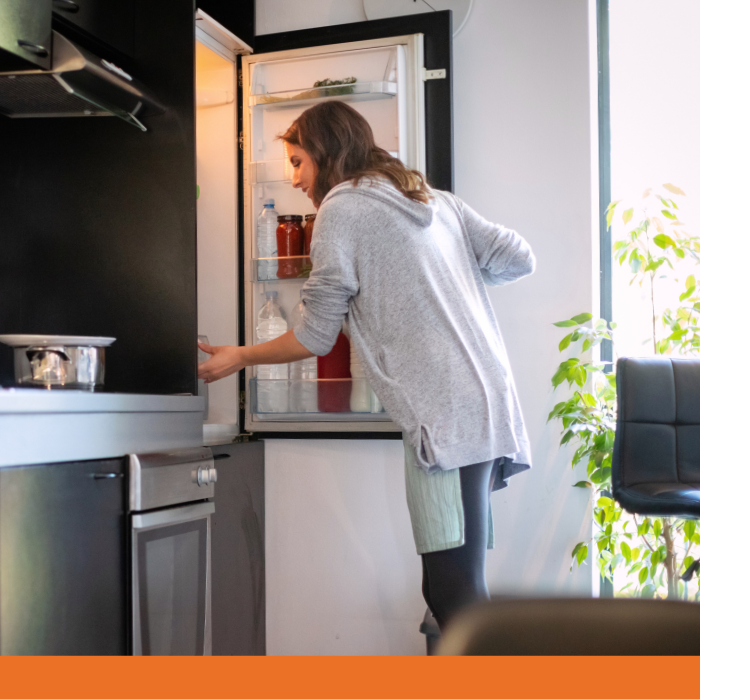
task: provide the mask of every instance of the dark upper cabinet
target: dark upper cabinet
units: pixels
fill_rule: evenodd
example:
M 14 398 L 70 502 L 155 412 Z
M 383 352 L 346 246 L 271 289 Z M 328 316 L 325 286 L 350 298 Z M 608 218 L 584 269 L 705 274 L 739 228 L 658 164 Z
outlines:
M 52 0 L 1 0 L 0 5 L 0 71 L 31 69 L 49 69 L 51 65 L 51 12 Z
M 196 7 L 203 11 L 236 36 L 251 46 L 253 45 L 255 30 L 255 0 L 196 0 Z
M 132 57 L 134 50 L 134 34 L 135 4 L 134 0 L 51 0 L 53 11 L 63 34 L 67 26 L 71 26 L 76 30 L 83 32 L 101 43 L 111 47 L 124 54 Z M 76 34 L 72 39 L 80 39 L 80 35 Z
M 142 82 L 165 109 L 164 113 L 145 118 L 146 133 L 114 117 L 82 117 L 39 119 L 9 119 L 0 115 L 0 333 L 35 333 L 109 336 L 117 339 L 107 353 L 105 391 L 154 394 L 196 393 L 196 206 L 194 61 L 195 5 L 189 0 L 134 0 L 135 48 L 130 65 L 104 48 L 89 48 L 96 54 L 115 63 Z M 12 350 L 0 344 L 0 387 L 14 385 Z M 68 38 L 84 46 L 71 32 Z

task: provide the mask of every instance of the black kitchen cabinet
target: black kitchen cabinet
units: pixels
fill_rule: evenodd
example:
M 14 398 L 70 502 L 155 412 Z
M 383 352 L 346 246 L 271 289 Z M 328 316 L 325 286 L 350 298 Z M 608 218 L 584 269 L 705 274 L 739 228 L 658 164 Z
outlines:
M 52 0 L 52 8 L 60 30 L 65 34 L 72 34 L 65 31 L 65 27 L 71 27 L 84 33 L 105 45 L 110 46 L 128 56 L 132 56 L 134 51 L 135 0 Z M 69 36 L 74 40 L 82 38 L 78 34 Z
M 187 0 L 134 0 L 135 50 L 131 62 L 119 64 L 145 85 L 166 111 L 145 119 L 146 133 L 114 117 L 84 117 L 0 120 L 0 333 L 33 333 L 116 337 L 116 341 L 107 352 L 106 391 L 149 394 L 196 393 L 196 203 L 194 89 L 194 4 Z M 14 384 L 12 352 L 4 345 L 0 349 L 0 387 Z
M 265 655 L 265 568 L 264 549 L 265 533 L 264 510 L 264 443 L 259 441 L 213 447 L 218 478 L 215 487 L 215 500 L 216 510 L 212 522 L 212 619 L 213 655 Z
M 0 469 L 0 655 L 122 655 L 128 652 L 126 576 L 125 458 Z
M 3 0 L 0 4 L 0 71 L 20 70 L 40 68 L 49 70 L 51 63 L 51 12 L 52 0 Z
M 225 28 L 252 47 L 255 34 L 255 0 L 196 0 L 196 7 L 205 12 Z

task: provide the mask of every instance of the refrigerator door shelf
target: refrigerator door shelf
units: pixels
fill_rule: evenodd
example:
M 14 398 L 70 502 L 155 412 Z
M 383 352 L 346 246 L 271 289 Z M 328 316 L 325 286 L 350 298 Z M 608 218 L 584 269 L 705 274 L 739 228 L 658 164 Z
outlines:
M 312 105 L 326 100 L 359 101 L 394 98 L 398 93 L 397 82 L 376 81 L 314 88 L 255 95 L 250 95 L 250 106 L 267 110 L 288 108 L 306 105 Z
M 287 256 L 289 257 L 255 258 L 249 261 L 251 268 L 252 282 L 304 282 L 310 275 L 312 264 L 309 256 Z M 270 267 L 270 276 L 267 271 Z
M 248 164 L 248 175 L 250 184 L 254 185 L 263 184 L 274 182 L 284 182 L 291 183 L 291 169 L 286 159 L 274 159 L 276 160 L 258 161 L 250 161 Z

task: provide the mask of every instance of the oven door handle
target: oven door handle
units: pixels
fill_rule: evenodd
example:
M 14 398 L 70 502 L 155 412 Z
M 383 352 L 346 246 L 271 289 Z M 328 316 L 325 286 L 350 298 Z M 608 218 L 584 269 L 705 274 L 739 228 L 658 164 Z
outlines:
M 184 506 L 168 508 L 164 510 L 132 515 L 132 529 L 135 531 L 141 531 L 189 521 L 202 519 L 211 514 L 215 513 L 215 506 L 214 502 L 200 502 Z

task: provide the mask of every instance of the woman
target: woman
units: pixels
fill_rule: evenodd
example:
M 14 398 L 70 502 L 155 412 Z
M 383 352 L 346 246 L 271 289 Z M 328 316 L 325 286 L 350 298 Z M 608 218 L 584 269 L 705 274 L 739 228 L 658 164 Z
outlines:
M 451 193 L 430 189 L 420 172 L 410 170 L 375 144 L 368 122 L 343 102 L 329 101 L 306 110 L 282 136 L 293 170 L 293 186 L 304 191 L 318 210 L 311 252 L 313 270 L 303 289 L 304 314 L 301 324 L 274 340 L 251 347 L 200 347 L 213 356 L 199 367 L 198 377 L 210 383 L 250 365 L 283 363 L 329 353 L 347 316 L 350 334 L 372 388 L 395 423 L 403 429 L 408 504 L 418 553 L 423 557 L 423 595 L 441 629 L 459 607 L 489 596 L 485 579 L 485 551 L 494 542 L 489 497 L 492 490 L 506 486 L 506 478 L 530 467 L 529 447 L 504 346 L 484 285 L 509 283 L 534 271 L 534 257 L 528 245 L 517 233 L 486 221 Z

